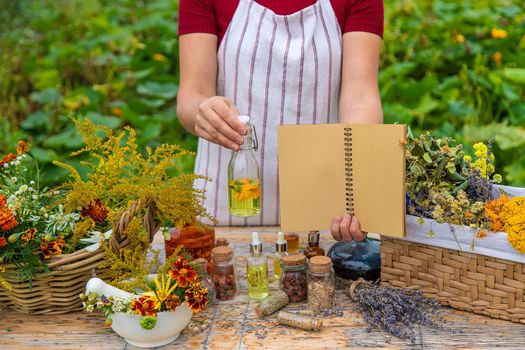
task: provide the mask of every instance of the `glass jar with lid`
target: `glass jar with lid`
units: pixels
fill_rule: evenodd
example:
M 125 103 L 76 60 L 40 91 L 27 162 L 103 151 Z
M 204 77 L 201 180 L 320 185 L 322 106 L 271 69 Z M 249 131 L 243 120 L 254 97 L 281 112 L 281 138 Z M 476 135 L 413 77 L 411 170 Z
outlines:
M 334 272 L 332 268 L 332 263 L 330 258 L 325 256 L 315 256 L 310 259 L 307 280 L 308 289 L 307 293 L 308 297 L 308 306 L 314 311 L 323 311 L 331 309 L 333 306 L 335 290 L 335 281 Z
M 208 272 L 208 262 L 205 258 L 200 258 L 195 260 L 196 265 L 197 263 L 197 268 L 199 276 L 199 281 L 203 287 L 208 289 L 208 304 L 206 305 L 210 305 L 215 301 L 216 297 L 216 290 L 214 285 Z
M 283 256 L 281 260 L 282 262 L 282 271 L 280 283 L 280 286 L 283 291 L 287 293 L 290 302 L 292 303 L 305 301 L 307 298 L 307 269 L 308 267 L 306 257 L 301 254 L 295 254 L 293 255 Z
M 212 269 L 211 267 L 212 280 L 215 286 L 218 300 L 230 300 L 234 298 L 236 291 L 236 281 L 234 264 L 233 259 L 233 250 L 227 246 L 220 246 L 212 249 Z

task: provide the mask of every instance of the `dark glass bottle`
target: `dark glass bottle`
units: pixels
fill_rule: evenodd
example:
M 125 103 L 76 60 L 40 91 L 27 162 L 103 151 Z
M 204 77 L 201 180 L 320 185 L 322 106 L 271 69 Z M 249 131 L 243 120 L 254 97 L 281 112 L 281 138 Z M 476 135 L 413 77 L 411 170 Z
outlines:
M 305 248 L 303 254 L 309 259 L 315 256 L 323 256 L 325 253 L 324 249 L 320 246 L 319 241 L 320 243 L 320 232 L 318 231 L 310 231 L 308 234 L 308 244 Z
M 380 277 L 381 260 L 380 255 L 380 241 L 366 238 L 364 241 L 358 242 L 354 241 L 350 242 L 338 242 L 332 246 L 327 255 L 331 258 L 334 271 L 337 276 L 344 279 L 357 280 L 359 277 L 369 281 L 377 281 Z

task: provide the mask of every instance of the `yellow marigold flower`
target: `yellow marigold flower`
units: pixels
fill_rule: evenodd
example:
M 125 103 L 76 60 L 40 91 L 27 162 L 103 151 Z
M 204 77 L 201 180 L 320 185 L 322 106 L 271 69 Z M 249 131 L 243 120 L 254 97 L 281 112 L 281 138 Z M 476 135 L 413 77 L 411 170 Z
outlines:
M 454 41 L 457 43 L 463 43 L 465 41 L 465 37 L 461 34 L 456 34 L 454 37 Z
M 493 28 L 491 32 L 491 34 L 492 38 L 497 39 L 503 39 L 507 37 L 508 35 L 507 31 L 502 29 L 494 28 Z
M 464 161 L 467 162 L 469 162 L 470 163 L 472 159 L 471 160 L 471 156 L 467 155 L 464 156 Z
M 153 60 L 159 62 L 165 62 L 167 59 L 167 57 L 162 54 L 158 53 L 157 53 L 153 55 Z
M 502 54 L 498 51 L 496 52 L 495 53 L 491 55 L 491 60 L 495 62 L 496 64 L 500 64 L 502 61 Z

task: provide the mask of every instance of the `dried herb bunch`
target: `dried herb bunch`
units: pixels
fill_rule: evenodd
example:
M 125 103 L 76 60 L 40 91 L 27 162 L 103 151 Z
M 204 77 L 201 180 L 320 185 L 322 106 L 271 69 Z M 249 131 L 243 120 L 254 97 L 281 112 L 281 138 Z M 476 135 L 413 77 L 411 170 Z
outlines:
M 439 302 L 423 297 L 421 291 L 406 289 L 383 287 L 363 280 L 359 280 L 349 285 L 346 291 L 347 295 L 356 303 L 356 311 L 359 311 L 368 325 L 367 331 L 371 331 L 374 328 L 380 328 L 402 339 L 410 340 L 414 342 L 416 338 L 415 327 L 419 325 L 439 329 L 445 329 L 443 316 L 438 310 Z
M 198 220 L 204 218 L 213 219 L 201 204 L 205 192 L 193 188 L 194 179 L 205 177 L 192 174 L 184 174 L 177 165 L 181 157 L 192 156 L 192 152 L 187 151 L 176 145 L 164 144 L 153 150 L 147 147 L 144 155 L 139 151 L 134 130 L 128 127 L 122 132 L 116 134 L 109 128 L 97 125 L 88 120 L 76 121 L 77 127 L 84 140 L 85 147 L 71 155 L 87 154 L 88 160 L 80 163 L 91 171 L 84 179 L 75 168 L 63 163 L 55 163 L 71 172 L 71 180 L 61 187 L 67 191 L 63 205 L 69 211 L 82 210 L 82 220 L 78 227 L 82 228 L 83 232 L 74 232 L 79 238 L 91 231 L 103 232 L 116 227 L 119 217 L 124 211 L 132 206 L 138 206 L 134 216 L 129 220 L 123 233 L 129 243 L 116 253 L 108 242 L 102 242 L 100 246 L 106 251 L 105 276 L 107 281 L 129 291 L 134 287 L 129 284 L 123 286 L 122 281 L 132 278 L 142 280 L 150 270 L 151 264 L 146 264 L 146 254 L 151 245 L 151 237 L 144 227 L 144 216 L 147 211 L 153 210 L 156 221 L 163 227 L 176 227 L 180 229 L 186 224 L 198 224 Z

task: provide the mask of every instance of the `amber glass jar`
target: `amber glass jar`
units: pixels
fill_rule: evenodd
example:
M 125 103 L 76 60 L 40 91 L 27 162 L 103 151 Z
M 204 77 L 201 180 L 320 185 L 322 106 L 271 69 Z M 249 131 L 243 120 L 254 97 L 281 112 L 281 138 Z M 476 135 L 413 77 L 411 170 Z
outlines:
M 299 250 L 299 237 L 298 233 L 292 232 L 287 232 L 289 233 L 285 233 L 285 239 L 287 242 L 287 250 L 289 254 L 297 253 Z
M 215 232 L 213 227 L 205 226 L 188 225 L 179 230 L 175 228 L 170 229 L 170 239 L 165 241 L 166 258 L 170 257 L 178 246 L 183 246 L 188 253 L 192 255 L 193 259 L 203 258 L 210 261 L 211 257 L 211 252 L 214 247 L 215 241 Z
M 287 293 L 290 302 L 292 303 L 305 301 L 307 297 L 307 265 L 306 256 L 299 254 L 295 254 L 293 255 L 283 256 L 281 260 L 282 262 L 282 271 L 280 283 L 280 286 L 283 291 Z
M 221 246 L 213 249 L 212 254 L 212 266 L 211 270 L 212 280 L 215 286 L 216 292 L 216 298 L 219 300 L 230 300 L 234 298 L 236 291 L 236 284 L 235 271 L 233 259 L 233 250 L 227 246 Z
M 308 234 L 308 244 L 305 248 L 304 251 L 304 255 L 309 259 L 310 259 L 315 256 L 323 256 L 325 253 L 324 249 L 320 246 L 320 232 L 318 231 L 310 231 Z

